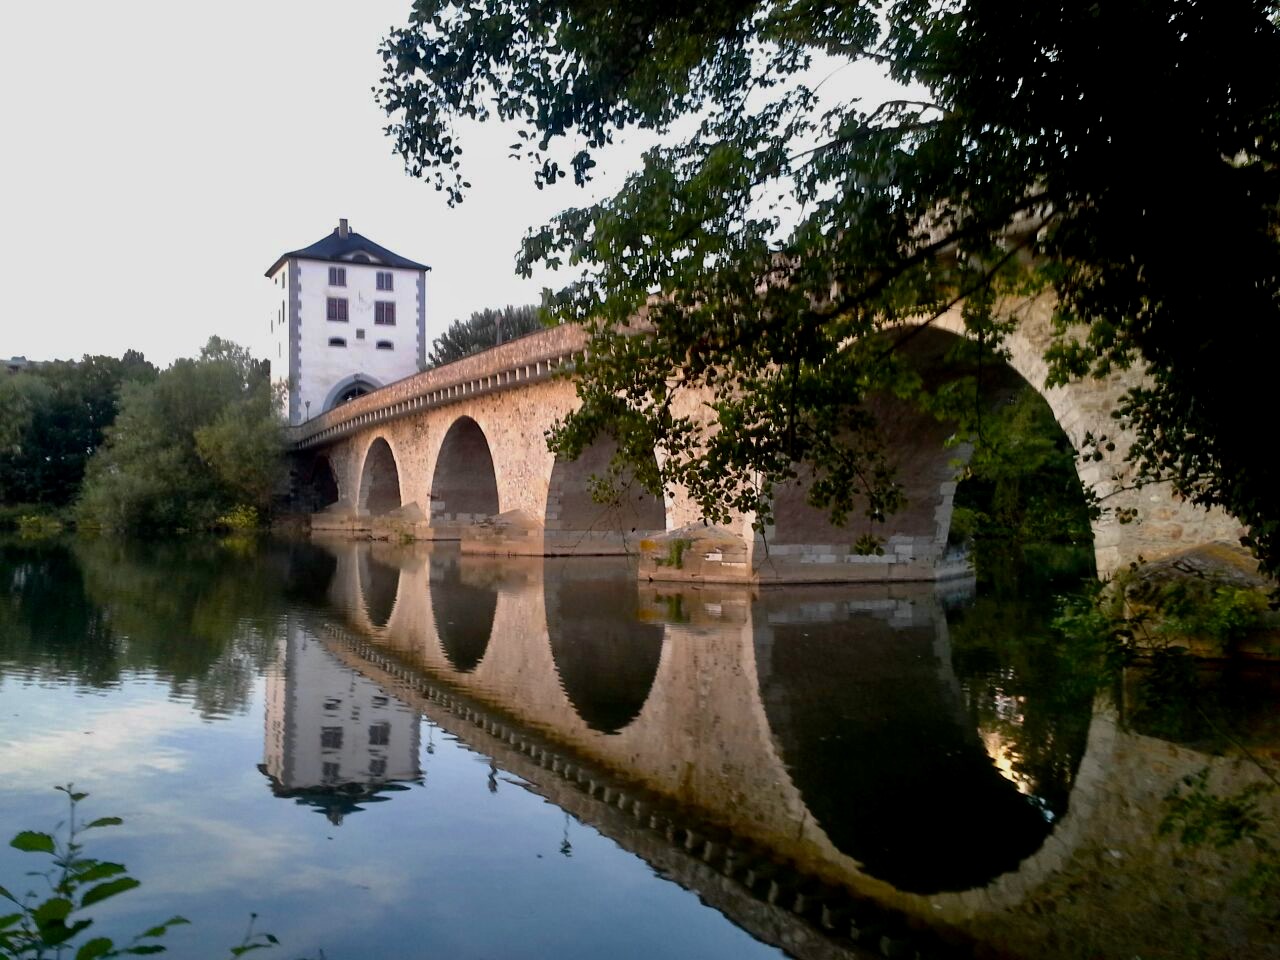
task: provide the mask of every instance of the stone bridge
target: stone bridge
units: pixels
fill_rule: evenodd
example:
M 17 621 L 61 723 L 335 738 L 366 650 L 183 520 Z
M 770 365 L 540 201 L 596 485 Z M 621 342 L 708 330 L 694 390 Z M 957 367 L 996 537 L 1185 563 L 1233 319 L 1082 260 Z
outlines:
M 807 503 L 805 477 L 777 492 L 774 523 L 758 532 L 751 516 L 740 516 L 726 528 L 706 526 L 696 506 L 680 489 L 658 498 L 635 486 L 607 506 L 593 500 L 591 477 L 602 472 L 614 450 L 604 439 L 575 461 L 562 460 L 547 449 L 546 430 L 579 403 L 570 371 L 586 340 L 580 328 L 564 326 L 541 331 L 473 356 L 396 382 L 292 428 L 297 486 L 314 513 L 311 529 L 380 538 L 459 539 L 465 552 L 519 555 L 641 553 L 641 575 L 653 579 L 736 581 L 934 580 L 968 573 L 967 561 L 947 547 L 959 451 L 947 445 L 948 428 L 925 413 L 885 399 L 876 409 L 882 428 L 895 439 L 892 453 L 908 506 L 872 531 L 860 517 L 843 529 Z M 1109 415 L 1137 372 L 1047 389 L 1044 351 L 1051 335 L 1052 300 L 1042 298 L 1009 305 L 1006 311 L 1019 321 L 1006 343 L 1010 368 L 1043 394 L 1068 438 L 1079 450 L 1088 435 L 1110 437 L 1094 458 L 1078 460 L 1080 481 L 1106 508 L 1093 529 L 1098 572 L 1105 575 L 1141 557 L 1151 559 L 1207 542 L 1238 539 L 1243 530 L 1226 514 L 1201 510 L 1175 498 L 1165 484 L 1132 489 L 1127 441 Z M 940 357 L 964 328 L 958 309 L 936 321 L 926 335 L 910 338 L 921 363 Z M 883 537 L 884 555 L 859 556 L 852 544 L 866 531 Z M 702 396 L 683 398 L 688 412 L 704 409 Z

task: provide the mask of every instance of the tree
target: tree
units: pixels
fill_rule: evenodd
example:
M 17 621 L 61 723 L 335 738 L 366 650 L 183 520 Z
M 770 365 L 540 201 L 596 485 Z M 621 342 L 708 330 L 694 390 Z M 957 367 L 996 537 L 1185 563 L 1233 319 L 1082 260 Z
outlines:
M 650 486 L 684 484 L 713 520 L 730 508 L 767 514 L 771 489 L 807 461 L 820 479 L 813 491 L 839 518 L 855 510 L 877 517 L 894 502 L 892 479 L 871 468 L 878 441 L 865 401 L 879 392 L 919 393 L 923 386 L 900 361 L 903 320 L 929 319 L 960 303 L 975 343 L 999 348 L 1001 298 L 1052 290 L 1061 337 L 1048 356 L 1053 383 L 1143 362 L 1150 376 L 1116 411 L 1138 437 L 1131 453 L 1143 482 L 1166 482 L 1199 505 L 1221 505 L 1245 523 L 1266 567 L 1280 567 L 1280 471 L 1253 418 L 1275 407 L 1269 352 L 1252 346 L 1280 320 L 1280 9 L 1274 0 L 1079 0 L 1048 4 L 978 0 L 814 3 L 802 0 L 714 0 L 696 5 L 583 3 L 570 0 L 424 0 L 382 44 L 385 69 L 378 95 L 407 168 L 460 202 L 465 194 L 458 119 L 505 120 L 520 126 L 512 153 L 530 158 L 540 188 L 568 177 L 585 184 L 600 150 L 631 128 L 650 129 L 663 137 L 613 198 L 564 212 L 525 238 L 519 264 L 581 267 L 581 275 L 550 298 L 557 317 L 586 325 L 591 343 L 579 371 L 582 406 L 559 425 L 551 442 L 570 455 L 607 429 Z M 883 103 L 826 97 L 822 80 L 854 62 L 877 63 L 908 92 Z M 681 412 L 679 394 L 715 390 L 712 430 Z M 964 395 L 964 382 L 941 385 L 949 399 Z M 649 335 L 633 336 L 642 309 Z
M 456 319 L 445 332 L 433 341 L 428 360 L 431 366 L 437 366 L 457 360 L 540 328 L 538 308 L 532 305 L 518 306 L 508 305 L 500 310 L 486 309 L 472 313 L 466 321 Z
M 1066 580 L 1093 573 L 1091 513 L 1075 472 L 1076 453 L 1043 398 L 1023 383 L 984 421 L 979 441 L 975 443 L 955 495 L 950 534 L 952 542 L 970 541 L 977 580 L 985 586 L 1016 597 L 1028 580 L 1046 582 L 1057 577 Z
M 267 510 L 283 469 L 283 426 L 276 414 L 268 366 L 237 345 L 212 336 L 198 359 L 179 359 L 152 382 L 126 384 L 117 420 L 107 431 L 105 444 L 91 461 L 77 508 L 81 519 L 119 530 L 208 528 L 230 508 L 241 505 Z
M 105 429 L 115 420 L 122 384 L 133 381 L 146 382 L 155 377 L 157 371 L 141 354 L 131 350 L 121 358 L 87 355 L 79 362 L 58 361 L 39 365 L 0 380 L 0 501 L 12 504 L 43 504 L 55 507 L 67 506 L 77 496 L 89 457 L 103 440 Z

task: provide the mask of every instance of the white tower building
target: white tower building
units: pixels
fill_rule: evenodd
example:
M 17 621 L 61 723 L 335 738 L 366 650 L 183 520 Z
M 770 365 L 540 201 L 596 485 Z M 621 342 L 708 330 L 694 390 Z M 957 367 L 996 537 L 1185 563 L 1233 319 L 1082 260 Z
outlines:
M 331 234 L 307 247 L 282 254 L 265 273 L 276 287 L 271 322 L 274 349 L 270 357 L 277 381 L 285 386 L 288 423 L 298 424 L 352 398 L 417 372 L 425 366 L 425 280 L 429 267 L 399 255 L 350 230 L 345 218 Z

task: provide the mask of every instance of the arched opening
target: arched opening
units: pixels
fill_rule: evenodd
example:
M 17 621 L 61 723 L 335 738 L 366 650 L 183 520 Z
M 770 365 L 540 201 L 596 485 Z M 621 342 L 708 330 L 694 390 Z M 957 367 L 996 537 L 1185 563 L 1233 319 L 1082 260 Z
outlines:
M 384 438 L 379 437 L 373 441 L 367 451 L 361 476 L 359 505 L 362 512 L 377 516 L 399 508 L 402 504 L 400 482 L 397 465 L 390 446 Z
M 1041 797 L 1003 775 L 975 726 L 951 667 L 949 650 L 938 645 L 941 613 L 933 604 L 911 604 L 910 610 L 840 612 L 843 605 L 833 604 L 828 622 L 774 622 L 756 638 L 756 660 L 761 694 L 773 739 L 807 808 L 837 849 L 858 861 L 867 873 L 904 891 L 922 894 L 978 888 L 1012 869 L 1042 846 L 1062 809 L 1050 809 Z M 1064 762 L 1076 768 L 1083 744 L 1067 747 Z
M 892 564 L 913 564 L 919 577 L 943 564 L 963 567 L 966 554 L 972 557 L 974 527 L 992 519 L 986 529 L 1025 523 L 1030 538 L 1071 547 L 1074 559 L 1056 556 L 1042 567 L 1068 568 L 1075 577 L 1092 574 L 1092 531 L 1089 525 L 1086 489 L 1072 444 L 1046 399 L 1009 362 L 988 352 L 979 359 L 976 345 L 949 330 L 907 328 L 896 350 L 930 391 L 953 387 L 967 377 L 974 388 L 968 410 L 982 434 L 979 447 L 956 443 L 957 422 L 940 419 L 913 400 L 883 395 L 869 397 L 862 408 L 872 416 L 886 464 L 902 494 L 902 506 L 880 518 L 868 516 L 867 501 L 858 497 L 843 526 L 832 524 L 829 509 L 808 502 L 816 474 L 808 465 L 800 465 L 797 479 L 775 489 L 772 526 L 765 535 L 769 547 L 782 547 L 781 555 L 799 554 L 828 562 L 863 561 L 881 564 L 886 579 Z M 864 557 L 868 534 L 879 553 Z
M 768 539 L 776 545 L 810 545 L 820 552 L 841 556 L 856 552 L 853 545 L 864 535 L 884 537 L 891 531 L 895 544 L 911 544 L 913 558 L 920 559 L 940 551 L 938 512 L 945 484 L 955 481 L 957 451 L 945 445 L 954 428 L 906 402 L 887 397 L 870 399 L 865 405 L 876 421 L 878 438 L 883 444 L 888 464 L 900 486 L 905 504 L 881 523 L 867 515 L 867 503 L 860 497 L 842 527 L 832 523 L 828 508 L 813 506 L 808 499 L 815 475 L 809 465 L 800 465 L 796 479 L 775 489 L 773 501 L 773 528 Z
M 1043 598 L 1096 576 L 1095 534 L 1089 496 L 1079 472 L 1080 457 L 1043 396 L 1010 370 L 1012 382 L 991 401 L 984 441 L 976 445 L 955 491 L 946 532 L 949 549 L 969 555 L 982 588 L 1010 597 Z
M 483 659 L 492 631 L 498 596 L 497 588 L 489 583 L 472 581 L 456 556 L 432 556 L 430 566 L 430 594 L 432 614 L 445 657 L 453 668 L 462 673 L 472 672 Z
M 640 621 L 637 585 L 633 574 L 628 577 L 626 566 L 570 560 L 548 561 L 544 569 L 544 591 L 551 650 L 562 688 L 578 715 L 590 728 L 608 734 L 618 733 L 638 716 L 648 697 L 661 660 L 663 626 Z
M 545 528 L 551 530 L 606 532 L 643 535 L 666 530 L 664 502 L 627 475 L 620 477 L 606 502 L 598 501 L 593 495 L 593 478 L 606 478 L 611 459 L 618 447 L 612 438 L 602 436 L 574 461 L 557 456 L 551 475 L 545 515 Z
M 390 621 L 397 599 L 400 582 L 400 569 L 381 562 L 372 557 L 368 548 L 360 551 L 359 576 L 361 596 L 365 611 L 371 624 L 376 628 L 383 628 Z
M 358 373 L 343 378 L 331 387 L 324 402 L 323 410 L 327 411 L 380 388 L 382 384 L 379 380 L 364 373 Z
M 474 419 L 464 416 L 455 421 L 446 433 L 437 457 L 430 494 L 431 508 L 431 525 L 462 523 L 495 515 L 500 512 L 495 469 L 489 445 L 483 432 Z
M 298 470 L 295 488 L 298 508 L 305 512 L 316 512 L 340 500 L 340 493 L 336 478 L 329 459 L 322 455 L 315 455 L 303 463 Z

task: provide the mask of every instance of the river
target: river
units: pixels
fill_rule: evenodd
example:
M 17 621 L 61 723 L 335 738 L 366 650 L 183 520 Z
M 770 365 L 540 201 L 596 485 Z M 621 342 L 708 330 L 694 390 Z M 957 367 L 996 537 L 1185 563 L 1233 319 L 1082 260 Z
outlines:
M 1045 626 L 1052 607 L 1038 598 L 992 603 L 963 584 L 760 589 L 639 583 L 625 558 L 530 559 L 466 557 L 450 546 L 229 541 L 155 544 L 80 541 L 0 546 L 0 825 L 53 832 L 66 811 L 55 783 L 85 789 L 84 816 L 121 816 L 123 825 L 84 835 L 90 855 L 126 864 L 142 886 L 95 909 L 96 930 L 122 939 L 176 913 L 191 920 L 165 938 L 174 957 L 224 957 L 250 924 L 279 938 L 281 957 L 836 957 L 881 956 L 1277 957 L 1273 910 L 1242 892 L 1256 841 L 1219 850 L 1158 832 L 1180 778 L 1204 771 L 1211 797 L 1256 790 L 1264 837 L 1275 837 L 1276 803 L 1249 760 L 1189 732 L 1177 742 L 1126 707 L 1131 679 L 1100 681 Z M 1256 757 L 1274 731 L 1274 673 L 1261 670 L 1230 675 L 1231 701 Z M 37 856 L 0 850 L 0 882 L 16 893 Z

